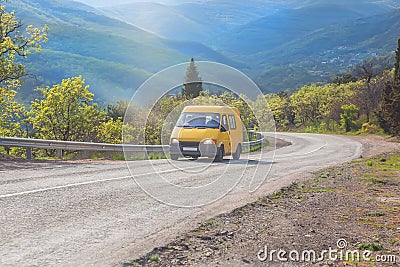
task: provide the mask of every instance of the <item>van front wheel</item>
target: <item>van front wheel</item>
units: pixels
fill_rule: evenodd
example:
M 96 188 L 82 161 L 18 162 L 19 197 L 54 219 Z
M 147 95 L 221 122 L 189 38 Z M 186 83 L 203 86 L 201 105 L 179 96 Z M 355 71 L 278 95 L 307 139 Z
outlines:
M 215 160 L 213 161 L 217 162 L 221 162 L 223 159 L 225 153 L 224 148 L 224 147 L 222 144 L 221 147 L 217 149 L 217 153 L 215 157 Z
M 242 151 L 241 144 L 238 144 L 237 148 L 235 153 L 232 154 L 232 156 L 234 160 L 239 160 L 240 158 L 241 153 Z

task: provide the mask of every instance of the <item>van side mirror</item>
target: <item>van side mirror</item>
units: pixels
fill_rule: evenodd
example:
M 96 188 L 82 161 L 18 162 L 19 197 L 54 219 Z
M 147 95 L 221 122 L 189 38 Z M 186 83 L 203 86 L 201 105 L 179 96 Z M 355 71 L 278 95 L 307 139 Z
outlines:
M 221 126 L 220 132 L 227 132 L 226 128 L 223 126 Z

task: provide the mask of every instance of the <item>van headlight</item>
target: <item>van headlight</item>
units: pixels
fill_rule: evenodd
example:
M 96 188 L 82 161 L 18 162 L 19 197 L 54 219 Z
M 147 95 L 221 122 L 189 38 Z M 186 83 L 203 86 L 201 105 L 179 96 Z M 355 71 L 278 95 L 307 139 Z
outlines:
M 205 145 L 213 145 L 217 142 L 216 141 L 211 139 L 206 139 L 208 140 L 204 140 L 202 143 Z
M 172 138 L 170 142 L 171 145 L 174 144 L 176 145 L 179 144 L 179 140 L 175 138 Z

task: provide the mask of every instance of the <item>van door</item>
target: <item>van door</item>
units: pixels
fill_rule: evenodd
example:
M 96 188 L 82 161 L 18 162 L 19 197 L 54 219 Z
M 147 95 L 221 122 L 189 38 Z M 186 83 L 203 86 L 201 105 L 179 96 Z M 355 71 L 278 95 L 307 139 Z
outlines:
M 231 154 L 231 145 L 230 130 L 228 122 L 228 118 L 226 115 L 222 115 L 221 124 L 221 129 L 225 129 L 225 132 L 224 130 L 220 132 L 221 139 L 224 145 L 225 153 L 226 154 Z
M 231 147 L 232 153 L 235 153 L 237 149 L 238 144 L 241 142 L 240 138 L 242 129 L 239 130 L 238 128 L 238 124 L 236 118 L 234 114 L 228 114 L 228 118 L 230 130 Z

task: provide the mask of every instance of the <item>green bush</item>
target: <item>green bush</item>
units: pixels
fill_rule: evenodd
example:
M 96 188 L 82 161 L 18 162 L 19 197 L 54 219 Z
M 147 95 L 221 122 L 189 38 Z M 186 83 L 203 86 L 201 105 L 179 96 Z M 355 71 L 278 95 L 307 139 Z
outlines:
M 361 128 L 360 131 L 361 134 L 383 134 L 383 130 L 380 127 L 373 124 L 366 122 L 368 123 L 363 123 Z

